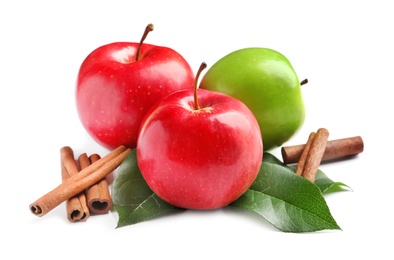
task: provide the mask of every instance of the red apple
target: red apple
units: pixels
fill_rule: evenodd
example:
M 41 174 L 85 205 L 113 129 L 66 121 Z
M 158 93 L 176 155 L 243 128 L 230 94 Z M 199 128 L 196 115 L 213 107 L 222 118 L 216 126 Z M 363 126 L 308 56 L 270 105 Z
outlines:
M 179 53 L 167 47 L 143 44 L 148 32 L 153 30 L 153 25 L 149 24 L 146 29 L 140 43 L 132 42 L 116 42 L 99 47 L 89 54 L 80 66 L 76 87 L 76 100 L 77 110 L 80 120 L 87 131 L 99 144 L 108 149 L 113 149 L 122 144 L 135 149 L 140 124 L 147 110 L 157 101 L 173 92 L 186 87 L 193 88 L 194 74 L 189 64 Z
M 255 117 L 245 104 L 240 101 L 225 94 L 197 88 L 195 82 L 194 91 L 189 89 L 176 92 L 168 96 L 157 103 L 149 110 L 142 122 L 136 150 L 138 165 L 143 176 L 150 188 L 161 198 L 171 204 L 182 208 L 195 209 L 213 209 L 223 207 L 234 201 L 248 189 L 255 179 L 261 166 L 263 149 L 262 138 L 259 126 Z M 204 62 L 199 71 L 206 67 Z

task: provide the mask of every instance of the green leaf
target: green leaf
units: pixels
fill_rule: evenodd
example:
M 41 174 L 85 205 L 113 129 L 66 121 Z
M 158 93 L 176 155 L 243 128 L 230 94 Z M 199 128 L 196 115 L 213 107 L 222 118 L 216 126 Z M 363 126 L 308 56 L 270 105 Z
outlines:
M 318 231 L 328 229 L 332 230 L 340 228 L 332 216 L 323 196 L 320 189 L 313 183 L 295 174 L 289 167 L 279 164 L 274 156 L 268 155 L 262 165 L 259 173 L 255 181 L 249 189 L 239 198 L 229 205 L 253 211 L 261 215 L 274 226 L 280 230 L 286 232 L 293 232 L 297 233 Z
M 330 179 L 320 170 L 318 170 L 314 183 L 318 186 L 323 194 L 325 194 L 342 191 L 351 190 L 351 188 L 347 185 L 342 182 L 335 182 Z
M 264 152 L 263 157 L 263 162 L 267 162 L 277 164 L 279 165 L 289 167 L 281 161 L 276 157 L 270 153 L 266 152 Z M 291 168 L 290 166 L 289 168 Z
M 294 168 L 285 165 L 271 154 L 265 153 L 264 160 L 257 179 L 247 191 L 237 200 L 230 205 L 254 211 L 268 220 L 272 225 L 285 232 L 308 232 L 329 229 L 340 229 L 333 218 L 318 186 L 294 173 Z M 134 149 L 121 164 L 112 186 L 112 197 L 114 208 L 119 216 L 117 227 L 135 224 L 165 213 L 178 212 L 184 210 L 171 205 L 158 197 L 149 187 L 142 176 L 137 163 Z M 322 172 L 317 180 L 321 181 L 321 186 L 332 187 L 332 183 Z
M 323 194 L 326 194 L 340 191 L 351 190 L 351 188 L 347 185 L 341 182 L 335 182 L 328 178 L 324 172 L 319 169 L 316 175 L 315 182 L 314 182 L 319 188 Z M 286 167 L 292 171 L 295 172 L 295 167 L 289 166 L 285 164 L 273 155 L 267 152 L 265 152 L 263 157 L 263 161 L 272 163 Z
M 120 166 L 113 183 L 111 191 L 114 208 L 119 216 L 117 227 L 121 227 L 138 223 L 152 218 L 160 214 L 178 211 L 181 211 L 182 209 L 175 207 L 161 199 L 151 190 L 145 181 L 139 169 L 136 159 L 135 148 L 125 159 Z

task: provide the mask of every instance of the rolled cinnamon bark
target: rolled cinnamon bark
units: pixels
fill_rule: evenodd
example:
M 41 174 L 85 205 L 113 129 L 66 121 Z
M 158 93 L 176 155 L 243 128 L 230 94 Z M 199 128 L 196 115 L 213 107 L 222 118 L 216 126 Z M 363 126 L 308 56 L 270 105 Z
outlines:
M 60 204 L 75 195 L 93 185 L 117 168 L 131 151 L 131 149 L 124 146 L 120 146 L 96 162 L 90 165 L 75 175 L 70 177 L 55 188 L 32 203 L 29 206 L 30 211 L 35 215 L 40 217 L 43 216 Z
M 313 182 L 315 181 L 316 174 L 318 170 L 320 164 L 326 147 L 329 134 L 328 130 L 324 128 L 319 128 L 314 136 L 309 150 L 307 156 L 306 154 L 305 164 L 302 171 L 302 175 L 301 176 L 310 181 Z
M 342 138 L 343 139 L 330 140 L 327 142 L 325 150 L 322 159 L 322 161 L 356 155 L 364 151 L 364 146 L 363 139 L 359 136 L 354 136 L 356 137 Z M 282 147 L 281 150 L 282 157 L 285 164 L 290 164 L 298 162 L 304 149 L 305 149 L 305 144 L 298 145 Z
M 83 191 L 78 194 L 72 197 L 66 201 L 66 205 L 67 219 L 71 222 L 85 221 L 89 218 L 90 214 L 86 199 L 85 192 Z M 60 149 L 61 157 L 61 168 L 62 180 L 64 181 L 68 179 L 72 176 L 78 173 L 79 170 L 74 158 L 73 150 L 70 147 L 66 146 Z
M 112 206 L 112 200 L 110 195 L 108 183 L 105 177 L 98 182 L 90 187 L 86 191 L 87 205 L 90 211 L 91 212 L 97 214 L 103 214 L 108 213 Z M 91 154 L 88 159 L 87 154 L 82 154 L 78 159 L 81 168 L 86 168 L 91 164 L 99 160 L 100 156 L 97 154 Z
M 315 138 L 316 133 L 315 132 L 311 132 L 308 138 L 308 140 L 303 150 L 297 165 L 295 172 L 297 175 L 302 176 L 307 158 L 313 142 Z

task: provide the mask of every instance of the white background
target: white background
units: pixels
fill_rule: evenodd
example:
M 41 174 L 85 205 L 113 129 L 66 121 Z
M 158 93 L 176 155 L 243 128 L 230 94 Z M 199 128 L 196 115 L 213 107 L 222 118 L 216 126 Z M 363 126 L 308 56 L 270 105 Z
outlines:
M 393 9 L 389 1 L 253 1 L 249 0 L 237 1 L 117 1 L 38 1 L 2 1 L 0 5 L 0 102 L 1 124 L 0 131 L 1 159 L 1 206 L 0 235 L 2 239 L 0 259 L 20 259 L 21 255 L 34 259 L 76 258 L 81 259 L 205 259 L 252 259 L 272 257 L 276 259 L 357 259 L 361 257 L 377 259 L 393 259 L 392 245 L 393 227 L 392 159 L 393 139 L 392 115 L 393 111 L 392 95 L 394 70 Z M 302 128 L 286 145 L 304 143 L 310 132 L 325 126 L 330 132 L 330 139 L 361 135 L 365 144 L 365 151 L 354 159 L 321 165 L 321 169 L 332 179 L 348 184 L 353 190 L 325 196 L 332 214 L 342 230 L 302 234 L 284 233 L 277 230 L 257 214 L 226 208 L 207 212 L 190 211 L 116 229 L 117 213 L 90 217 L 85 223 L 69 223 L 66 218 L 64 203 L 40 219 L 29 211 L 30 204 L 60 183 L 60 147 L 70 145 L 77 155 L 83 152 L 105 155 L 108 151 L 100 147 L 84 132 L 76 113 L 74 99 L 75 82 L 80 64 L 89 53 L 99 46 L 116 41 L 139 41 L 144 28 L 149 22 L 156 26 L 145 42 L 173 48 L 184 56 L 196 71 L 202 61 L 210 65 L 229 52 L 246 47 L 269 47 L 281 52 L 290 59 L 300 79 L 308 78 L 309 84 L 302 86 L 307 112 L 306 121 Z M 279 156 L 279 149 L 271 151 Z

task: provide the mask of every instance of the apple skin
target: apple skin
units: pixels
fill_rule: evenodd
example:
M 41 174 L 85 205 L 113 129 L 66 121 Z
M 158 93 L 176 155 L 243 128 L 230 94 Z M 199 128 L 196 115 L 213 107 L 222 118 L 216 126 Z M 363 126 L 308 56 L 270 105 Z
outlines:
M 220 93 L 198 89 L 199 110 L 194 108 L 193 90 L 185 90 L 174 93 L 155 104 L 147 114 L 142 123 L 136 152 L 138 165 L 144 178 L 151 189 L 161 198 L 171 204 L 182 208 L 206 210 L 223 207 L 234 201 L 248 189 L 255 179 L 258 173 L 262 162 L 263 152 L 261 133 L 257 122 L 252 112 L 240 101 Z
M 263 142 L 265 151 L 280 146 L 291 138 L 302 126 L 304 122 L 306 113 L 299 80 L 296 73 L 288 59 L 280 53 L 271 49 L 255 47 L 257 48 L 246 48 L 235 51 L 221 58 L 206 72 L 201 81 L 200 88 L 219 92 L 227 94 L 238 99 L 247 105 L 256 117 L 262 132 Z
M 89 54 L 80 66 L 76 86 L 76 104 L 78 114 L 84 128 L 100 145 L 111 150 L 122 144 L 135 149 L 140 124 L 147 110 L 157 101 L 175 91 L 182 89 L 186 86 L 193 86 L 194 74 L 189 64 L 179 53 L 170 48 L 146 44 L 142 44 L 140 59 L 136 62 L 136 55 L 139 43 L 125 42 L 116 42 L 99 47 Z

